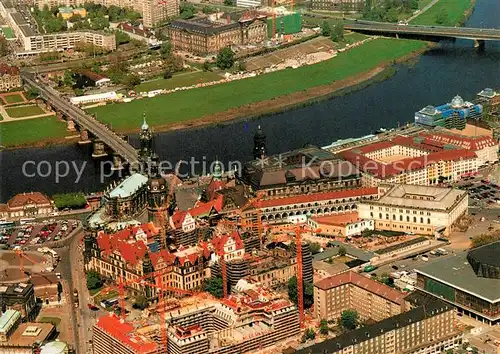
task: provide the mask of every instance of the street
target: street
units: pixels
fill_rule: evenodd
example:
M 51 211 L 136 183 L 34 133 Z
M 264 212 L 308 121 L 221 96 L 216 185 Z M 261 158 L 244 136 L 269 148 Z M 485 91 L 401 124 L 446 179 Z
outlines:
M 83 266 L 83 253 L 80 247 L 81 241 L 84 234 L 83 232 L 72 238 L 69 246 L 57 250 L 61 257 L 60 267 L 60 271 L 65 281 L 65 290 L 69 296 L 71 307 L 72 326 L 77 350 L 77 352 L 82 354 L 91 353 L 90 342 L 92 338 L 92 328 L 95 318 L 95 313 L 88 308 L 89 298 Z M 79 297 L 79 307 L 75 309 L 73 295 L 73 289 L 77 289 Z

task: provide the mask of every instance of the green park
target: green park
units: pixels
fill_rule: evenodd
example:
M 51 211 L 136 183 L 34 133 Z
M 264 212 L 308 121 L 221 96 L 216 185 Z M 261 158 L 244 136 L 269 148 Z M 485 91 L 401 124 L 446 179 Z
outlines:
M 9 122 L 4 122 L 0 124 L 0 147 L 10 147 L 35 144 L 42 142 L 47 142 L 58 141 L 67 135 L 66 128 L 66 124 L 60 121 L 54 116 L 46 117 Z
M 128 131 L 136 129 L 141 116 L 146 113 L 150 124 L 154 126 L 162 126 L 181 123 L 242 106 L 279 97 L 319 86 L 331 84 L 335 81 L 344 79 L 367 71 L 383 64 L 390 63 L 399 58 L 421 50 L 425 48 L 426 43 L 418 41 L 389 39 L 377 39 L 340 54 L 335 58 L 313 65 L 275 72 L 243 80 L 239 80 L 214 86 L 183 91 L 147 99 L 142 99 L 123 104 L 112 104 L 89 109 L 90 113 L 95 113 L 98 120 L 110 124 L 118 131 Z
M 465 19 L 467 11 L 472 7 L 474 0 L 439 0 L 437 3 L 411 21 L 410 23 L 416 25 L 432 25 L 455 26 L 463 22 Z

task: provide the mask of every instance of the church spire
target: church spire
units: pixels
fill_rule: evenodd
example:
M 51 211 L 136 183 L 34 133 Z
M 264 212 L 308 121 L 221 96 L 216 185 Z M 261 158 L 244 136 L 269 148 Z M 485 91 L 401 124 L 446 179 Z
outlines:
M 214 180 L 219 180 L 219 182 L 222 178 L 222 167 L 220 161 L 217 159 L 216 159 L 214 168 L 213 175 Z
M 261 159 L 265 158 L 267 154 L 266 141 L 266 137 L 263 131 L 262 130 L 260 124 L 254 136 L 254 145 L 253 154 L 255 159 Z
M 149 126 L 146 121 L 146 114 L 144 111 L 143 116 L 143 123 L 141 128 L 144 132 L 145 131 L 149 130 Z

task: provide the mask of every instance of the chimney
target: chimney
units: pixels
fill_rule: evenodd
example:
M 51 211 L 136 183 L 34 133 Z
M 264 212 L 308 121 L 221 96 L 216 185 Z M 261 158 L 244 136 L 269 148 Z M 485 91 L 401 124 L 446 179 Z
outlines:
M 227 15 L 227 24 L 230 24 L 231 22 L 230 15 Z

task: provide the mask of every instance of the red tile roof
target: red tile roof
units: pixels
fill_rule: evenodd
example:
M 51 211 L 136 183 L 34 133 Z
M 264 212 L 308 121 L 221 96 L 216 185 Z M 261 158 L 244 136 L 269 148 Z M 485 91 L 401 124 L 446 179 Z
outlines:
M 394 303 L 400 304 L 404 304 L 404 294 L 386 285 L 352 271 L 339 274 L 325 278 L 315 283 L 314 286 L 320 288 L 318 289 L 327 290 L 332 289 L 342 285 L 349 284 L 354 285 L 379 296 Z
M 427 141 L 433 141 L 442 144 L 449 144 L 454 145 L 460 147 L 464 149 L 476 151 L 484 148 L 493 146 L 497 145 L 494 139 L 488 136 L 476 136 L 474 137 L 464 136 L 456 134 L 444 132 L 431 132 L 427 133 L 421 133 L 420 136 L 425 137 Z
M 171 225 L 172 223 L 175 229 L 181 228 L 186 216 L 187 216 L 188 212 L 186 211 L 184 211 L 176 210 L 171 217 Z
M 233 233 L 229 234 L 230 233 L 226 233 L 219 235 L 218 235 L 212 238 L 211 243 L 218 255 L 222 255 L 224 251 L 224 246 L 226 245 L 230 238 L 234 240 L 236 250 L 239 250 L 244 249 L 244 245 L 240 235 L 238 231 L 233 231 Z
M 13 198 L 9 200 L 7 204 L 9 208 L 21 207 L 27 204 L 31 204 L 44 205 L 51 204 L 51 200 L 43 194 L 39 192 L 29 192 L 31 193 L 16 194 Z
M 107 234 L 103 232 L 100 232 L 97 238 L 98 245 L 101 251 L 103 251 L 108 256 L 116 250 L 127 263 L 133 266 L 146 255 L 147 248 L 146 244 L 141 240 L 136 240 L 135 236 L 141 228 L 147 236 L 148 240 L 159 233 L 159 229 L 156 228 L 152 222 L 135 227 L 128 228 L 117 232 L 113 234 Z
M 97 320 L 96 326 L 112 337 L 117 341 L 130 349 L 133 353 L 142 354 L 156 353 L 158 349 L 158 344 L 146 337 L 135 333 L 136 330 L 133 325 L 127 322 L 123 322 L 114 314 L 106 315 Z
M 386 164 L 380 162 L 369 158 L 363 155 L 358 153 L 354 149 L 352 150 L 340 152 L 341 157 L 354 164 L 357 168 L 366 173 L 369 173 L 379 178 L 384 178 L 389 177 L 406 172 L 421 169 L 440 161 L 456 161 L 477 158 L 476 154 L 472 151 L 462 149 L 448 150 L 444 150 L 417 157 L 403 159 Z
M 2 75 L 6 74 L 11 75 L 19 75 L 20 73 L 20 72 L 19 68 L 15 66 L 11 66 L 4 63 L 0 63 L 0 74 Z
M 219 212 L 222 210 L 223 204 L 223 196 L 221 195 L 217 195 L 216 199 L 214 199 L 206 203 L 199 201 L 196 203 L 194 208 L 190 209 L 189 212 L 194 218 L 208 215 L 212 210 L 216 210 L 214 211 Z
M 318 201 L 340 199 L 350 198 L 354 197 L 370 195 L 377 195 L 378 191 L 377 187 L 372 187 L 368 188 L 360 188 L 345 190 L 326 192 L 288 197 L 264 200 L 261 200 L 258 204 L 260 208 L 272 207 L 279 206 L 296 204 L 301 203 L 308 203 Z
M 393 144 L 389 141 L 379 141 L 381 142 L 377 142 L 360 147 L 355 149 L 360 151 L 361 153 L 365 154 L 376 151 L 392 147 L 395 144 Z
M 213 198 L 217 197 L 216 192 L 222 190 L 225 186 L 224 182 L 221 181 L 217 179 L 212 179 L 212 180 L 208 186 L 207 189 L 207 195 L 209 199 L 210 200 L 215 199 Z

